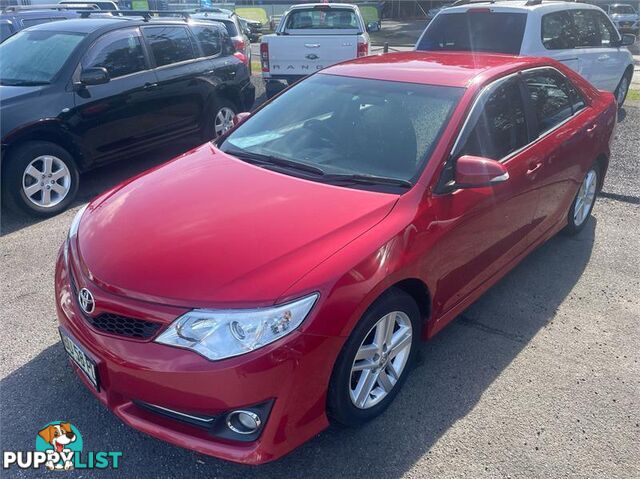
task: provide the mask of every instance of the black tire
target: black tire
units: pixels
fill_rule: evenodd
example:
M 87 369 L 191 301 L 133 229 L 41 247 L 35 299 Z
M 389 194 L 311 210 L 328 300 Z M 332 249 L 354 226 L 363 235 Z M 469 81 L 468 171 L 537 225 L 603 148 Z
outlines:
M 621 109 L 627 97 L 631 82 L 631 78 L 632 74 L 630 71 L 626 71 L 620 81 L 614 93 L 616 100 L 618 108 Z M 625 88 L 622 99 L 620 99 L 621 88 Z M 623 85 L 623 82 L 626 86 L 626 89 Z
M 45 217 L 53 216 L 67 209 L 76 196 L 79 186 L 79 172 L 75 160 L 69 152 L 58 144 L 46 141 L 29 141 L 12 148 L 3 161 L 3 190 L 10 198 L 12 203 L 27 213 L 34 216 Z M 31 162 L 41 156 L 52 156 L 62 161 L 69 171 L 70 184 L 67 193 L 54 205 L 46 207 L 37 205 L 29 199 L 23 189 L 23 177 L 27 168 Z M 32 177 L 27 177 L 27 181 L 34 181 Z
M 208 111 L 208 122 L 205 131 L 205 136 L 204 140 L 207 141 L 217 138 L 216 129 L 216 117 L 223 108 L 229 108 L 234 114 L 234 115 L 238 113 L 238 107 L 232 102 L 224 97 L 220 97 L 213 100 Z
M 343 347 L 334 367 L 328 391 L 327 406 L 327 411 L 332 422 L 349 427 L 362 425 L 383 413 L 392 402 L 404 383 L 416 356 L 420 340 L 421 322 L 419 309 L 413 298 L 402 290 L 392 289 L 385 293 L 370 306 L 354 329 Z M 408 359 L 397 381 L 393 387 L 381 401 L 367 409 L 358 408 L 351 399 L 350 393 L 352 381 L 351 370 L 357 353 L 361 345 L 368 337 L 376 323 L 387 314 L 394 311 L 401 311 L 407 315 L 412 325 L 411 347 Z
M 582 231 L 587 223 L 592 212 L 597 197 L 598 187 L 600 180 L 601 171 L 598 165 L 594 164 L 589 169 L 585 175 L 583 183 L 588 176 L 592 171 L 596 175 L 594 180 L 596 188 L 592 201 L 588 209 L 588 212 L 581 223 L 576 223 L 575 214 L 576 205 L 582 188 L 582 184 L 575 196 L 567 215 L 567 225 L 563 230 L 563 234 L 570 236 L 576 235 Z

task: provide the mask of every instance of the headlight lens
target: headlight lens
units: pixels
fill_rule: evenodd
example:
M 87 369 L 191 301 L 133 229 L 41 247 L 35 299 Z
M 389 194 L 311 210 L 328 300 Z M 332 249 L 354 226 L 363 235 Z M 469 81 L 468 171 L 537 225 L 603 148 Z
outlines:
M 163 344 L 191 349 L 211 360 L 219 360 L 244 354 L 267 345 L 285 336 L 295 330 L 309 314 L 319 295 L 315 293 L 298 300 L 282 305 L 266 308 L 243 310 L 193 310 L 176 319 L 155 341 Z

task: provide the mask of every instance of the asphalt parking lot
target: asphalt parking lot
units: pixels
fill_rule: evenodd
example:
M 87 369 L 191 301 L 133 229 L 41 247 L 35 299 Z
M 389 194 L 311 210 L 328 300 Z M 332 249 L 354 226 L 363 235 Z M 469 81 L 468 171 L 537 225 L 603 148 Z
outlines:
M 129 429 L 113 416 L 78 381 L 68 364 L 57 333 L 53 297 L 53 263 L 74 213 L 85 202 L 107 188 L 180 152 L 183 147 L 99 169 L 85 176 L 74 208 L 56 217 L 40 222 L 3 210 L 0 243 L 0 317 L 2 344 L 0 351 L 0 438 L 2 450 L 33 450 L 37 430 L 54 419 L 70 421 L 82 432 L 86 450 L 123 451 L 120 470 L 100 472 L 100 477 L 171 478 L 200 476 L 225 478 L 282 477 L 468 477 L 541 477 L 640 478 L 640 271 L 640 109 L 638 102 L 621 111 L 608 178 L 588 226 L 577 238 L 556 237 L 535 252 L 431 342 L 423 345 L 421 360 L 391 408 L 377 420 L 358 430 L 331 428 L 280 461 L 259 467 L 238 466 L 174 447 Z M 50 477 L 48 471 L 17 471 L 1 471 L 2 477 Z M 93 477 L 99 474 L 74 471 L 64 477 Z

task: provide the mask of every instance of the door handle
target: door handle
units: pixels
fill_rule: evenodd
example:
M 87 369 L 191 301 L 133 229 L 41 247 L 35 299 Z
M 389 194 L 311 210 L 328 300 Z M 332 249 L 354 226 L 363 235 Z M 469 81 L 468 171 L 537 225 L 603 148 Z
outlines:
M 605 54 L 601 55 L 597 58 L 597 61 L 602 62 L 607 61 L 609 59 L 609 55 Z
M 542 162 L 535 162 L 537 163 L 533 163 L 529 164 L 529 166 L 527 170 L 527 175 L 530 175 L 537 171 L 538 169 L 542 167 Z
M 320 44 L 305 43 L 304 46 L 308 48 L 319 48 L 320 46 Z
M 596 130 L 598 125 L 596 124 L 594 124 L 590 127 L 586 128 L 586 132 L 588 133 L 592 133 Z
M 150 90 L 154 89 L 158 87 L 158 84 L 156 83 L 152 83 L 149 82 L 145 83 L 143 88 L 146 90 Z

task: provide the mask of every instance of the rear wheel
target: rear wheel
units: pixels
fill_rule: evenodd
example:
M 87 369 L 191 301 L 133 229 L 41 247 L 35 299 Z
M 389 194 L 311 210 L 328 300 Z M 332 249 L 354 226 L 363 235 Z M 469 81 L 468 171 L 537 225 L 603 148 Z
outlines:
M 65 210 L 73 200 L 78 190 L 79 182 L 79 173 L 74 160 L 67 150 L 52 142 L 40 141 L 31 141 L 23 144 L 10 151 L 6 161 L 6 176 L 4 180 L 3 187 L 18 206 L 25 211 L 33 215 L 45 217 L 57 214 Z
M 233 121 L 234 118 L 237 113 L 237 107 L 230 101 L 224 98 L 219 98 L 214 101 L 210 111 L 210 123 L 206 131 L 206 140 L 210 140 L 216 138 L 230 130 L 234 126 Z
M 566 234 L 573 235 L 578 234 L 585 226 L 594 206 L 595 202 L 599 177 L 599 168 L 594 164 L 587 172 L 572 204 L 568 214 L 568 223 L 564 231 Z
M 381 296 L 366 312 L 347 340 L 336 363 L 330 384 L 328 398 L 328 414 L 337 423 L 348 426 L 360 425 L 380 415 L 391 403 L 404 383 L 417 349 L 420 333 L 420 317 L 419 310 L 413 298 L 403 291 L 393 289 Z

